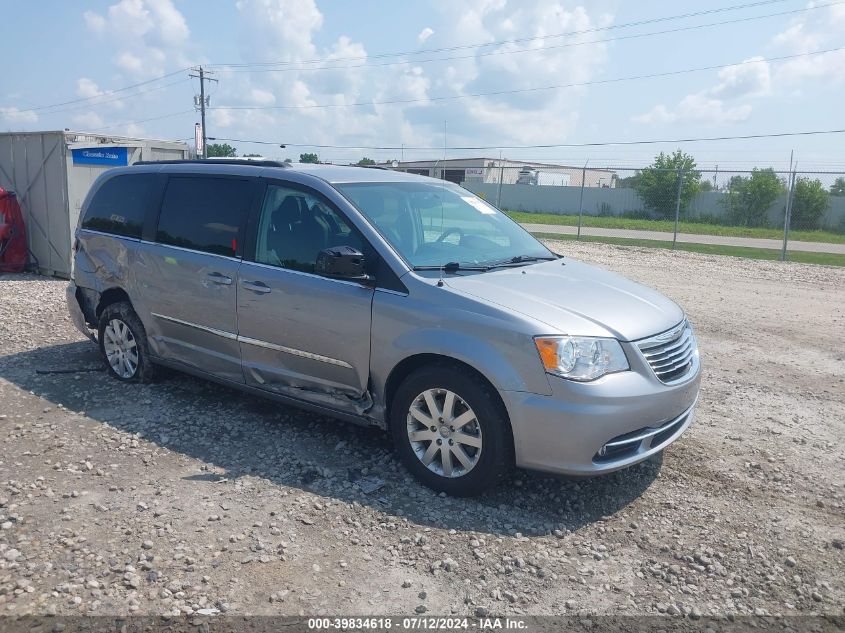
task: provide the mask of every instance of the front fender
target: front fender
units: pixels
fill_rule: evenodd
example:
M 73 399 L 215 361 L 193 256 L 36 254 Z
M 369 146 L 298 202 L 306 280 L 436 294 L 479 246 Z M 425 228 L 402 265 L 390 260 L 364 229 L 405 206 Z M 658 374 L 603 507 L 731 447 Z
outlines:
M 393 346 L 399 350 L 402 356 L 395 364 L 417 354 L 428 353 L 455 359 L 473 367 L 484 376 L 499 390 L 527 392 L 550 395 L 551 389 L 544 372 L 538 370 L 536 380 L 529 379 L 535 368 L 524 366 L 526 360 L 540 368 L 540 360 L 529 357 L 533 344 L 530 337 L 523 339 L 524 348 L 515 353 L 508 353 L 507 344 L 503 350 L 501 338 L 493 342 L 480 336 L 432 328 L 408 331 L 393 341 Z
M 386 385 L 391 373 L 404 361 L 420 354 L 431 354 L 462 362 L 474 368 L 498 390 L 551 395 L 551 387 L 534 346 L 532 329 L 498 310 L 463 301 L 455 302 L 445 301 L 440 297 L 403 295 L 386 292 L 376 292 L 374 298 L 371 337 L 371 385 L 376 404 L 382 407 L 386 405 Z

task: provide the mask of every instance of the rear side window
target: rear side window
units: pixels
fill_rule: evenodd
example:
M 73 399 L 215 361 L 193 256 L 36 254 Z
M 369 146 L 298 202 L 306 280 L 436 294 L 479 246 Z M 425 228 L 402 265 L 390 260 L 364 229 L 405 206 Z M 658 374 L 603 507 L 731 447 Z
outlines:
M 249 205 L 250 181 L 242 179 L 196 177 L 170 177 L 162 204 L 156 235 L 157 242 L 220 255 L 233 256 L 237 253 L 237 243 Z
M 97 190 L 86 211 L 81 228 L 135 238 L 141 238 L 144 219 L 151 193 L 155 185 L 155 174 L 139 174 L 117 176 L 108 180 Z

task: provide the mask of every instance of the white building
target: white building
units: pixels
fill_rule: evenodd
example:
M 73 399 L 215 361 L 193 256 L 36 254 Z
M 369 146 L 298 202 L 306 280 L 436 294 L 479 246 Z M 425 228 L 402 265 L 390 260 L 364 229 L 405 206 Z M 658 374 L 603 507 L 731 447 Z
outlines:
M 190 150 L 187 144 L 179 142 L 61 131 L 0 133 L 0 187 L 15 192 L 22 210 L 26 227 L 28 247 L 36 260 L 39 272 L 66 278 L 70 276 L 72 237 L 83 201 L 95 179 L 104 171 L 113 167 L 129 165 L 142 160 L 147 161 L 190 158 Z
M 466 158 L 400 162 L 396 169 L 422 175 L 443 179 L 460 184 L 464 182 L 477 183 L 497 183 L 501 180 L 502 184 L 516 184 L 520 171 L 527 168 L 551 174 L 559 174 L 563 177 L 557 181 L 564 185 L 581 187 L 583 173 L 586 187 L 616 187 L 617 175 L 613 170 L 586 168 L 537 162 L 478 157 L 480 158 Z

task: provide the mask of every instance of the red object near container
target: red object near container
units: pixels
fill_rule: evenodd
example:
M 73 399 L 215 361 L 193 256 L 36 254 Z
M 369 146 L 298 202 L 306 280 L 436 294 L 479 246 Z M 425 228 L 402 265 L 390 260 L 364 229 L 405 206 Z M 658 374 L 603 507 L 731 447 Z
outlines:
M 26 267 L 28 260 L 28 253 L 24 221 L 22 213 L 15 193 L 0 188 L 0 272 L 22 272 Z

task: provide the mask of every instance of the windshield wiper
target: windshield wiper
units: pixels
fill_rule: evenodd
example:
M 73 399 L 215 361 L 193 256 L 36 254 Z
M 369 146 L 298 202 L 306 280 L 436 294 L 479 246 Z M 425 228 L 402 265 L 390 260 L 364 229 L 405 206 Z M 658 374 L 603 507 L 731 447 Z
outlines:
M 552 256 L 541 256 L 520 255 L 506 259 L 492 262 L 486 265 L 488 269 L 518 265 L 522 265 L 533 262 L 542 261 L 551 261 L 559 258 Z
M 441 270 L 447 273 L 453 273 L 459 270 L 466 271 L 484 271 L 488 270 L 488 266 L 481 266 L 463 265 L 458 262 L 449 262 L 442 265 L 434 265 L 414 266 L 413 271 L 437 271 Z

